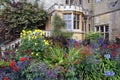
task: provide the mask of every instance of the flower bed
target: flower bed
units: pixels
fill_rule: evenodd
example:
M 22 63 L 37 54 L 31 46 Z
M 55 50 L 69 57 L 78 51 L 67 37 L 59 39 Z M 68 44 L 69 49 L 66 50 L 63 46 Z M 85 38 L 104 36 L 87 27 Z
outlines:
M 114 42 L 107 44 L 106 45 L 102 38 L 91 40 L 89 44 L 87 44 L 84 46 L 79 44 L 77 41 L 73 40 L 68 40 L 66 39 L 67 42 L 61 46 L 62 42 L 59 44 L 53 44 L 52 40 L 48 40 L 44 37 L 44 33 L 40 30 L 28 31 L 23 30 L 23 32 L 21 34 L 21 42 L 18 49 L 16 51 L 16 55 L 14 58 L 7 55 L 12 55 L 10 54 L 6 54 L 7 56 L 0 61 L 0 80 L 119 80 L 120 78 L 120 71 L 119 73 L 120 67 L 119 69 L 120 64 L 119 59 L 120 61 L 120 49 L 119 45 L 115 42 Z

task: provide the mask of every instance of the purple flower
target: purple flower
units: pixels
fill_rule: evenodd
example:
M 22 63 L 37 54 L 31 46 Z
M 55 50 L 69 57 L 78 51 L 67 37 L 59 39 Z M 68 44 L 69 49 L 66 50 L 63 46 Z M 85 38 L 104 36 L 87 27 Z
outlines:
M 46 73 L 46 74 L 49 78 L 53 78 L 54 76 L 54 72 L 52 70 L 48 70 Z
M 112 71 L 104 71 L 104 75 L 107 76 L 114 76 L 116 74 Z

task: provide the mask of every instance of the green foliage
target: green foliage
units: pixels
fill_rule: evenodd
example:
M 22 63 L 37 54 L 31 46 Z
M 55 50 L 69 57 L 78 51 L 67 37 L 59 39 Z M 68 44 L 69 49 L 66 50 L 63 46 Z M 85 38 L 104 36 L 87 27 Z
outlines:
M 9 62 L 4 61 L 0 61 L 0 66 L 9 66 Z
M 94 40 L 98 39 L 101 35 L 99 34 L 101 33 L 91 32 L 88 34 L 86 34 L 85 38 L 87 39 Z
M 65 53 L 64 49 L 58 46 L 54 46 L 56 47 L 50 47 L 47 54 L 45 55 L 45 59 L 44 60 L 49 66 L 53 68 L 53 66 L 54 66 L 57 65 L 55 66 L 61 65 L 62 62 L 63 64 L 63 60 L 64 56 L 63 58 L 64 55 L 63 54 Z
M 20 33 L 23 29 L 34 29 L 38 28 L 43 29 L 41 28 L 45 27 L 45 25 L 47 21 L 47 15 L 48 15 L 46 11 L 42 9 L 40 9 L 37 7 L 36 7 L 29 3 L 24 2 L 20 1 L 22 2 L 11 3 L 6 6 L 2 12 L 2 14 L 1 14 L 2 16 L 0 16 L 1 19 L 7 27 L 6 29 L 8 34 L 10 34 L 10 36 L 15 37 L 19 37 Z
M 29 31 L 31 30 L 27 31 L 23 30 L 21 34 L 21 39 L 20 37 L 21 41 L 20 45 L 17 51 L 17 55 L 20 56 L 18 57 L 26 55 L 31 56 L 37 59 L 42 59 L 43 58 L 42 55 L 47 52 L 44 51 L 46 51 L 45 48 L 46 50 L 49 45 L 48 41 L 46 40 L 45 39 L 43 35 L 45 34 L 41 31 L 43 30 L 39 30 Z
M 73 65 L 76 60 L 79 59 L 80 55 L 79 57 L 79 51 L 76 49 L 72 47 L 73 48 L 70 48 L 68 53 L 66 53 L 64 49 L 58 46 L 53 47 L 49 48 L 49 50 L 46 56 L 45 57 L 44 61 L 52 68 L 55 66 L 61 66 L 65 68 L 67 68 L 71 65 Z

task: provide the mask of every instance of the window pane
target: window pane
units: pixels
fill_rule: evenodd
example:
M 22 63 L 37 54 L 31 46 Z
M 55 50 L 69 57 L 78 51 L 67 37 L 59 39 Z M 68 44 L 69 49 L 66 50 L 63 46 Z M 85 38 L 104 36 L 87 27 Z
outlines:
M 96 31 L 99 31 L 99 27 L 96 27 Z
M 67 15 L 64 14 L 64 20 L 67 20 Z
M 105 26 L 105 32 L 109 32 L 109 27 L 107 26 Z
M 79 29 L 79 21 L 77 21 L 77 29 Z
M 68 29 L 71 29 L 72 25 L 71 27 L 71 21 L 68 21 Z
M 90 30 L 90 23 L 89 25 L 89 32 Z
M 74 29 L 76 29 L 76 21 L 74 21 Z
M 67 20 L 65 23 L 65 29 L 67 29 Z
M 82 4 L 82 0 L 79 0 L 79 4 Z
M 71 20 L 71 14 L 68 14 L 68 20 Z
M 69 0 L 66 0 L 66 4 L 69 4 Z
M 70 4 L 73 4 L 73 0 L 70 0 Z
M 79 15 L 77 15 L 77 20 L 79 20 Z
M 102 33 L 103 31 L 104 33 L 104 27 L 102 26 L 100 28 Z
M 74 21 L 76 21 L 76 15 L 74 15 Z

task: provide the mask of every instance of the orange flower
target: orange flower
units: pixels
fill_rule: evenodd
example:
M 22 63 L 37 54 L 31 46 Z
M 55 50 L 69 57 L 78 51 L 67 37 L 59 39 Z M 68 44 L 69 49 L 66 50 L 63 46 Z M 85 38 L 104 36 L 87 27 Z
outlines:
M 14 66 L 14 61 L 13 60 L 11 61 L 10 62 L 9 66 L 12 67 Z
M 14 71 L 18 71 L 18 67 L 14 66 L 13 69 Z
M 8 78 L 6 77 L 4 77 L 3 80 L 8 80 Z

